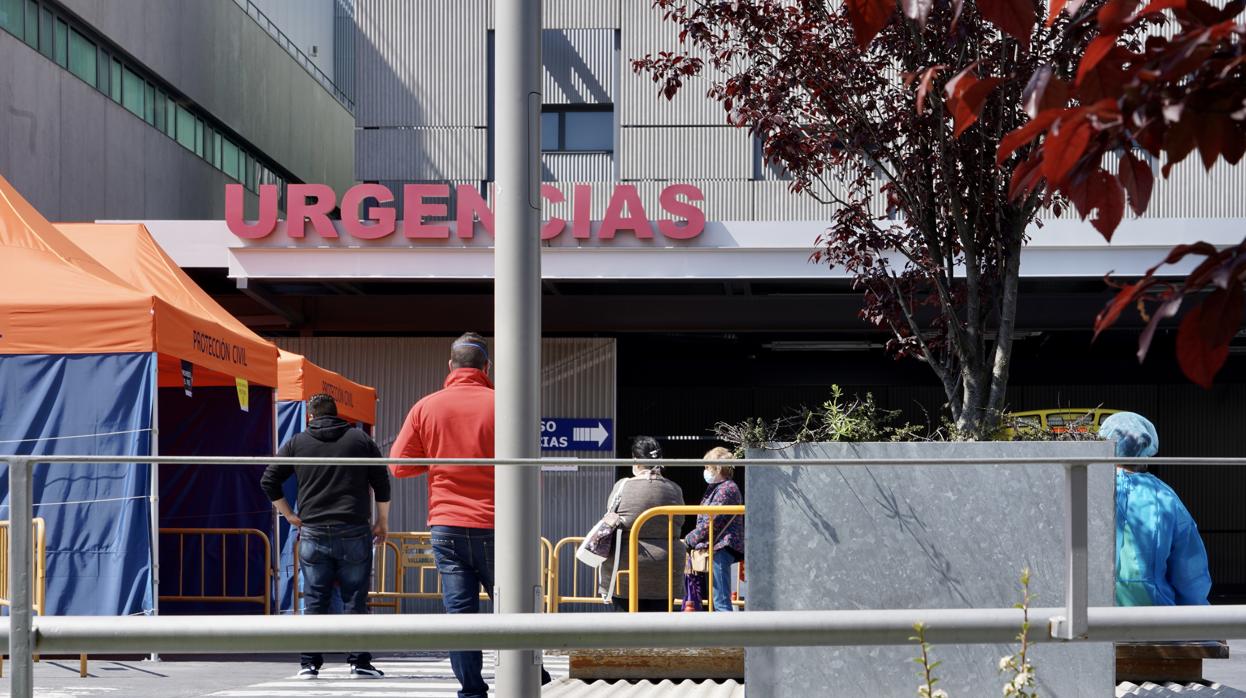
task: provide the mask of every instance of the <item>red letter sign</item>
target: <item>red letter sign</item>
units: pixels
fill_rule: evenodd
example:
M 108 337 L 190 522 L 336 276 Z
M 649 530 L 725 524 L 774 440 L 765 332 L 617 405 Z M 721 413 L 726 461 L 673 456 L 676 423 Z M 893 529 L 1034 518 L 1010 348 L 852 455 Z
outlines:
M 426 216 L 445 216 L 447 211 L 446 203 L 425 203 L 424 198 L 449 198 L 449 184 L 405 184 L 403 190 L 404 215 L 403 228 L 405 237 L 409 239 L 449 239 L 449 229 L 448 225 L 425 225 L 422 220 Z
M 659 231 L 667 238 L 679 240 L 691 239 L 700 235 L 705 225 L 705 213 L 695 205 L 680 200 L 681 195 L 689 201 L 701 201 L 705 199 L 699 188 L 690 184 L 675 184 L 665 187 L 660 195 L 660 204 L 668 213 L 685 218 L 686 222 L 681 224 L 669 219 L 663 219 L 658 222 Z
M 225 218 L 228 229 L 238 237 L 248 239 L 261 239 L 271 234 L 277 224 L 279 192 L 276 185 L 266 184 L 260 186 L 259 197 L 259 218 L 252 224 L 245 223 L 245 211 L 244 190 L 242 184 L 227 184 L 225 194 Z
M 494 236 L 494 215 L 477 189 L 470 185 L 460 185 L 456 188 L 457 194 L 456 227 L 456 236 L 461 239 L 470 239 L 474 237 L 474 225 L 477 217 L 490 236 Z
M 552 217 L 541 228 L 540 234 L 543 241 L 555 238 L 564 230 L 566 223 L 562 218 Z M 551 184 L 543 183 L 541 186 L 541 197 L 552 204 L 562 203 L 565 199 L 563 193 L 556 187 Z
M 329 214 L 336 206 L 336 196 L 331 187 L 323 184 L 290 184 L 287 188 L 287 224 L 289 237 L 295 239 L 303 239 L 306 220 L 310 220 L 313 228 L 323 239 L 337 239 L 338 235 L 329 218 Z M 314 198 L 312 203 L 306 202 L 309 196 Z
M 395 198 L 388 188 L 379 184 L 360 184 L 350 188 L 343 197 L 340 205 L 343 229 L 354 238 L 365 240 L 381 239 L 393 233 L 396 226 L 396 211 L 391 207 L 374 206 L 368 208 L 363 220 L 373 220 L 375 224 L 365 224 L 360 220 L 359 211 L 360 205 L 367 199 L 375 199 L 378 204 L 392 202 Z
M 598 236 L 600 240 L 612 240 L 617 230 L 628 229 L 633 231 L 639 239 L 653 239 L 653 231 L 634 184 L 620 184 L 616 188 L 608 205 Z M 625 207 L 629 214 L 624 218 L 622 212 Z

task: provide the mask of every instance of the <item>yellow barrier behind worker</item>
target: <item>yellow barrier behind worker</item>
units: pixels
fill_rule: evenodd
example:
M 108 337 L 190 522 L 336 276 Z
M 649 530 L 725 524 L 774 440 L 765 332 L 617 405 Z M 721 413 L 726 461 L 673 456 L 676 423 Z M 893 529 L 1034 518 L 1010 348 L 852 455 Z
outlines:
M 176 536 L 178 543 L 178 589 L 176 594 L 161 594 L 158 600 L 166 602 L 206 602 L 215 603 L 236 602 L 260 604 L 265 615 L 271 614 L 271 589 L 274 574 L 270 540 L 265 533 L 257 529 L 239 528 L 160 528 L 160 536 Z M 243 558 L 243 586 L 241 595 L 229 595 L 229 565 L 228 548 L 231 542 L 241 546 Z M 220 539 L 220 594 L 208 594 L 207 551 L 210 537 Z M 199 571 L 198 593 L 192 588 L 187 592 L 185 571 L 187 560 L 186 539 L 198 537 Z M 263 552 L 263 582 L 258 593 L 251 594 L 250 579 L 250 549 L 253 538 Z
M 32 567 L 35 578 L 32 604 L 33 612 L 38 615 L 45 615 L 46 581 L 46 534 L 45 519 L 36 516 L 33 520 L 33 554 Z M 0 521 L 0 606 L 10 606 L 8 565 L 9 561 L 9 541 L 10 521 Z

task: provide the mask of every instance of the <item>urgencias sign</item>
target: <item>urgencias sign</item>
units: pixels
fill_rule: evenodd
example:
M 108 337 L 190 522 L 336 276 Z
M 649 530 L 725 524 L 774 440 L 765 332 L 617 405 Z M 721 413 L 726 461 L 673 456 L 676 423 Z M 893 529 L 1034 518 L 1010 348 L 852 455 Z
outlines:
M 379 240 L 398 233 L 409 240 L 442 240 L 450 238 L 451 230 L 444 220 L 428 220 L 446 217 L 450 184 L 404 184 L 402 194 L 404 218 L 398 221 L 395 208 L 384 205 L 395 201 L 394 193 L 383 184 L 357 184 L 346 191 L 339 204 L 332 188 L 323 184 L 288 184 L 286 203 L 287 235 L 292 239 L 304 239 L 308 224 L 323 240 L 340 237 L 329 216 L 336 207 L 342 211 L 341 229 L 350 237 L 361 240 Z M 705 212 L 693 203 L 705 200 L 701 190 L 692 184 L 670 184 L 660 192 L 659 205 L 668 218 L 650 219 L 634 184 L 615 184 L 601 223 L 594 231 L 591 219 L 592 184 L 574 184 L 571 195 L 571 220 L 551 216 L 541 227 L 541 240 L 553 240 L 569 229 L 573 239 L 612 240 L 622 231 L 641 239 L 653 239 L 656 233 L 673 240 L 687 240 L 699 236 L 705 228 Z M 242 239 L 262 239 L 274 232 L 278 222 L 278 185 L 260 185 L 258 220 L 244 220 L 244 189 L 240 183 L 226 186 L 226 222 L 230 231 Z M 495 229 L 493 212 L 478 189 L 468 184 L 455 187 L 457 203 L 454 234 L 458 239 L 473 239 L 478 222 L 491 237 Z M 567 202 L 564 192 L 552 184 L 542 184 L 541 197 L 552 205 Z

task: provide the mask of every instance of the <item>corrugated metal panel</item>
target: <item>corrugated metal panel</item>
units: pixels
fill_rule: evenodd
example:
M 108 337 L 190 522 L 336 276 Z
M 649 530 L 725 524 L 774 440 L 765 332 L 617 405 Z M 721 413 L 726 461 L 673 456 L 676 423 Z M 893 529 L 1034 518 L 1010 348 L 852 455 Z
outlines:
M 375 437 L 383 452 L 388 452 L 410 407 L 422 397 L 441 388 L 445 377 L 448 347 L 453 338 L 367 337 L 278 338 L 279 346 L 304 355 L 320 365 L 377 388 L 380 402 Z M 616 346 L 614 339 L 578 338 L 544 339 L 542 353 L 542 411 L 547 417 L 591 417 L 615 420 Z M 553 542 L 563 537 L 582 535 L 602 514 L 614 477 L 612 468 L 582 468 L 575 472 L 547 472 L 543 474 L 542 533 Z M 427 494 L 424 478 L 396 480 L 390 526 L 394 530 L 426 530 Z M 404 603 L 407 612 L 439 612 L 440 602 Z M 609 452 L 565 452 L 556 455 L 584 457 L 612 457 Z
M 486 82 L 486 0 L 358 0 L 356 50 L 356 123 L 360 126 L 486 126 L 487 107 Z
M 693 184 L 701 190 L 705 199 L 698 204 L 705 212 L 707 221 L 748 220 L 751 213 L 750 196 L 751 182 L 744 180 L 701 180 L 680 178 L 681 183 Z M 663 181 L 644 181 L 634 183 L 637 187 L 641 200 L 650 219 L 655 220 L 670 217 L 661 207 L 659 201 L 660 193 L 671 182 Z
M 620 178 L 624 180 L 752 179 L 752 141 L 747 129 L 731 127 L 625 127 L 620 130 Z
M 544 152 L 542 156 L 542 179 L 548 182 L 587 182 L 612 180 L 614 173 L 614 154 L 597 152 L 580 153 L 576 152 Z
M 543 26 L 551 28 L 602 28 L 617 29 L 620 25 L 618 0 L 544 0 L 542 4 Z M 495 29 L 495 0 L 488 0 L 488 29 Z
M 789 188 L 790 182 L 777 180 L 751 182 L 753 197 L 753 208 L 751 220 L 830 220 L 833 212 L 833 207 L 818 201 L 808 194 L 792 193 Z
M 548 29 L 543 32 L 542 53 L 543 69 L 543 104 L 611 104 L 615 102 L 615 81 L 618 54 L 615 31 L 610 29 Z
M 1204 168 L 1196 151 L 1174 168 L 1168 179 L 1162 178 L 1157 172 L 1155 188 L 1151 203 L 1145 215 L 1149 217 L 1192 218 L 1246 217 L 1246 196 L 1241 195 L 1246 189 L 1246 168 L 1228 166 L 1221 162 L 1216 164 L 1209 173 Z
M 632 683 L 624 681 L 615 682 L 595 681 L 591 683 L 573 679 L 561 679 L 544 687 L 541 694 L 545 698 L 745 698 L 745 687 L 743 683 L 732 680 L 719 683 L 712 681 L 695 682 L 688 680 L 677 683 L 667 680 L 659 682 L 643 681 Z
M 334 14 L 333 80 L 349 99 L 355 100 L 355 54 L 356 38 L 355 0 L 336 0 Z
M 483 128 L 377 128 L 356 130 L 356 177 L 360 180 L 484 180 L 487 175 L 487 158 L 488 132 Z
M 715 72 L 707 67 L 705 76 L 686 81 L 684 87 L 672 101 L 658 95 L 658 87 L 648 75 L 634 73 L 631 69 L 631 61 L 663 50 L 674 51 L 681 50 L 676 25 L 662 20 L 662 10 L 652 8 L 652 0 L 620 0 L 622 21 L 620 58 L 621 124 L 625 126 L 648 125 L 726 125 L 725 113 L 721 105 L 704 95 Z

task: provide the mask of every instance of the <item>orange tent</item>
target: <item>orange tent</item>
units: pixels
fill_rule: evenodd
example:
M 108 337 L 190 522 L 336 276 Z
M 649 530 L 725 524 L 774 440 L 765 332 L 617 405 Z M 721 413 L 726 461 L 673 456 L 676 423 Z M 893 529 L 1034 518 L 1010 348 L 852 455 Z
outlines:
M 167 387 L 180 385 L 182 380 L 177 359 L 185 359 L 226 375 L 196 373 L 195 382 L 200 385 L 228 385 L 233 383 L 232 377 L 241 377 L 260 385 L 276 387 L 276 346 L 256 334 L 230 314 L 196 284 L 158 245 L 142 224 L 55 224 L 56 228 L 77 246 L 110 269 L 129 285 L 149 293 L 192 316 L 213 329 L 192 334 L 192 353 L 160 350 L 160 386 Z M 223 371 L 198 359 L 198 355 L 207 353 L 213 358 L 229 357 L 236 366 L 235 371 Z
M 370 426 L 375 425 L 377 394 L 375 389 L 354 382 L 336 373 L 318 366 L 302 355 L 280 350 L 278 366 L 278 401 L 303 401 L 318 393 L 326 393 L 335 398 L 340 416 L 348 421 L 361 422 Z
M 151 351 L 171 359 L 183 359 L 226 377 L 242 378 L 259 385 L 276 386 L 276 346 L 262 342 L 189 303 L 176 289 L 136 283 L 138 276 L 118 274 L 108 268 L 123 269 L 135 263 L 113 264 L 122 251 L 96 258 L 43 218 L 7 181 L 0 177 L 0 248 L 4 271 L 0 276 L 0 354 L 95 354 Z

